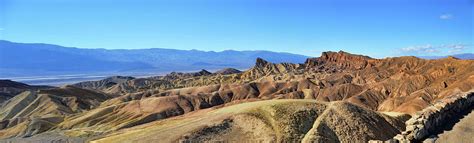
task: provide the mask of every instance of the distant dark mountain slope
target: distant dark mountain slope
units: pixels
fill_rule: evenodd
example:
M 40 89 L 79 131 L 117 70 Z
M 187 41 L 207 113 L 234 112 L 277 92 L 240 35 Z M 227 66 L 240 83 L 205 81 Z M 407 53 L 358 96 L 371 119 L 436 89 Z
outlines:
M 45 74 L 62 74 L 92 72 L 138 71 L 146 70 L 159 72 L 196 70 L 203 69 L 219 69 L 231 67 L 234 68 L 248 68 L 252 66 L 255 58 L 259 57 L 267 59 L 272 62 L 276 63 L 285 62 L 300 63 L 305 62 L 306 56 L 287 53 L 282 53 L 266 51 L 236 51 L 230 50 L 219 52 L 210 51 L 186 50 L 162 49 L 158 48 L 126 50 L 86 49 L 73 48 L 47 44 L 35 44 L 17 43 L 0 40 L 0 76 L 17 76 Z
M 453 56 L 460 59 L 474 59 L 474 53 L 463 53 L 465 54 L 461 54 L 453 55 Z
M 474 53 L 462 53 L 464 54 L 459 54 L 452 55 L 450 56 L 455 57 L 461 59 L 474 59 Z M 449 56 L 419 56 L 419 58 L 428 59 L 439 59 L 446 58 Z
M 114 71 L 131 69 L 142 68 L 151 68 L 152 66 L 146 63 L 130 61 L 131 62 L 114 61 L 92 55 L 82 54 L 86 50 L 74 48 L 67 48 L 55 45 L 41 44 L 32 44 L 14 43 L 6 41 L 0 41 L 0 75 L 3 76 L 27 75 L 46 74 L 62 74 L 87 72 L 110 71 Z

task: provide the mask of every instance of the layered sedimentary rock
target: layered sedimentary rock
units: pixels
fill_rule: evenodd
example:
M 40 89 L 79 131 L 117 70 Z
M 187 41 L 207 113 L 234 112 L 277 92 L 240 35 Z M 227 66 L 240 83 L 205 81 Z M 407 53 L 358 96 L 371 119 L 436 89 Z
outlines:
M 185 78 L 170 80 L 170 78 L 158 77 L 132 80 L 121 84 L 116 85 L 104 91 L 111 93 L 132 94 L 136 96 L 141 93 L 146 94 L 152 94 L 178 88 L 206 86 L 208 85 L 243 84 L 270 82 L 283 82 L 288 83 L 302 81 L 306 80 L 311 82 L 311 88 L 304 89 L 295 87 L 289 89 L 302 89 L 297 92 L 304 92 L 304 98 L 310 98 L 324 101 L 347 100 L 362 106 L 381 111 L 389 111 L 404 112 L 412 114 L 424 108 L 434 101 L 450 95 L 455 90 L 467 91 L 474 86 L 474 78 L 473 73 L 474 69 L 472 61 L 449 58 L 437 60 L 425 60 L 412 57 L 404 57 L 381 59 L 373 59 L 369 57 L 349 54 L 344 52 L 325 52 L 321 57 L 317 58 L 308 59 L 305 64 L 300 64 L 280 63 L 278 64 L 270 63 L 262 59 L 257 59 L 255 67 L 241 73 L 226 75 L 188 76 Z
M 368 67 L 372 66 L 372 63 L 376 60 L 366 56 L 352 54 L 341 51 L 339 52 L 323 52 L 321 56 L 317 58 L 310 58 L 306 60 L 305 65 L 308 70 L 320 70 L 332 72 L 336 72 L 342 70 L 359 70 Z
M 34 86 L 18 82 L 16 82 L 9 80 L 0 80 L 0 104 L 1 104 L 5 101 L 10 99 L 16 95 L 22 92 L 26 91 L 30 91 L 34 90 L 51 88 L 53 87 L 45 86 Z
M 33 91 L 26 91 L 14 97 L 6 102 L 0 109 L 0 134 L 3 138 L 10 137 L 27 137 L 41 133 L 50 129 L 55 128 L 57 124 L 63 122 L 66 116 L 81 112 L 84 112 L 99 106 L 101 102 L 102 102 L 113 97 L 112 96 L 94 91 L 82 89 L 71 86 L 64 86 L 66 87 L 48 89 Z
M 33 101 L 37 100 L 56 108 L 47 108 L 46 112 L 35 112 L 40 126 L 46 119 L 50 124 L 45 128 L 40 128 L 24 133 L 31 122 L 23 122 L 32 119 L 30 115 L 23 118 L 5 118 L 3 122 L 8 123 L 0 133 L 0 137 L 31 136 L 55 131 L 68 136 L 89 138 L 101 135 L 111 136 L 101 141 L 123 139 L 119 136 L 123 134 L 137 142 L 144 138 L 134 138 L 135 133 L 143 130 L 153 132 L 145 137 L 154 140 L 153 136 L 160 137 L 174 141 L 180 140 L 213 141 L 219 139 L 231 141 L 239 137 L 244 137 L 250 140 L 259 140 L 259 135 L 265 141 L 306 141 L 337 142 L 379 140 L 388 140 L 405 129 L 404 119 L 438 102 L 445 102 L 453 95 L 471 90 L 474 86 L 474 61 L 449 58 L 434 60 L 426 60 L 413 57 L 402 57 L 375 59 L 365 56 L 346 53 L 347 52 L 324 52 L 321 57 L 308 59 L 305 63 L 271 63 L 262 59 L 257 59 L 254 67 L 242 72 L 230 70 L 220 73 L 212 73 L 204 70 L 192 73 L 173 73 L 163 76 L 140 78 L 117 77 L 98 81 L 86 82 L 74 85 L 75 90 L 85 90 L 95 93 L 81 99 L 79 95 L 71 97 L 53 93 L 38 100 L 35 93 L 24 93 L 22 100 L 10 100 L 15 102 L 38 103 Z M 237 109 L 253 105 L 245 102 L 269 100 L 261 103 L 270 104 L 285 99 L 301 99 L 312 102 L 310 106 L 294 105 L 299 110 L 280 112 L 273 112 L 273 106 L 255 107 L 263 112 L 232 112 L 228 114 L 206 114 L 228 109 Z M 199 118 L 212 120 L 207 124 L 192 125 Z M 181 128 L 176 135 L 165 133 L 161 128 L 174 133 L 177 128 L 168 125 L 174 125 Z M 295 117 L 278 114 L 292 114 L 298 112 L 308 116 L 308 118 L 300 116 Z M 18 113 L 13 110 L 5 110 L 9 117 Z M 280 124 L 275 117 L 283 117 Z M 34 106 L 42 109 L 51 106 Z M 68 109 L 71 105 L 81 108 Z M 258 127 L 262 130 L 250 130 Z M 246 116 L 250 114 L 258 117 Z M 301 122 L 298 118 L 305 118 Z

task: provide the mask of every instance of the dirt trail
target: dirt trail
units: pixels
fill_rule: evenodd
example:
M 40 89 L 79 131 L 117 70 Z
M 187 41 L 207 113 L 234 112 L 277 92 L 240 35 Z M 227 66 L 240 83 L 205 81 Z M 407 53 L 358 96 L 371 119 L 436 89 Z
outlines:
M 462 118 L 459 122 L 455 124 L 452 130 L 446 131 L 439 135 L 438 136 L 439 138 L 435 141 L 438 143 L 456 142 L 457 143 L 466 143 L 474 141 L 474 110 L 470 110 L 472 111 L 467 115 Z

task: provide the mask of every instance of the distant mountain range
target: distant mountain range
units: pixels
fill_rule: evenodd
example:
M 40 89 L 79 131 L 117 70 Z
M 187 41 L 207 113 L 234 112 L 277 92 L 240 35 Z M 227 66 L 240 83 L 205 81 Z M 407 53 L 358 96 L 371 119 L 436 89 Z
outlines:
M 455 57 L 461 59 L 474 59 L 474 53 L 462 53 L 464 54 L 460 54 L 450 55 L 450 56 Z M 438 59 L 447 58 L 448 56 L 418 56 L 419 58 L 428 59 Z
M 188 71 L 204 69 L 220 69 L 230 67 L 240 69 L 250 68 L 257 57 L 263 58 L 276 63 L 285 62 L 302 63 L 309 57 L 302 55 L 265 51 L 240 51 L 228 50 L 220 52 L 192 50 L 182 50 L 155 48 L 147 49 L 135 49 L 131 50 L 121 49 L 114 50 L 100 49 L 89 49 L 66 47 L 49 44 L 25 43 L 18 43 L 2 40 L 0 40 L 0 77 L 23 76 L 54 75 L 71 74 L 129 72 L 159 72 L 182 71 Z

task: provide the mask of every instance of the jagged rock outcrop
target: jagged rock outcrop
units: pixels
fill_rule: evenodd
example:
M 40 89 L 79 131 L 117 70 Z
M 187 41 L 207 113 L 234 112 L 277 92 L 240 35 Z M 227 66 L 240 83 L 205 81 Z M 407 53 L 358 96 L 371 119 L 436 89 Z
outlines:
M 373 59 L 367 56 L 357 55 L 352 54 L 342 51 L 338 51 L 340 52 L 323 52 L 321 56 L 317 58 L 310 58 L 306 60 L 305 65 L 307 69 L 312 70 L 320 70 L 325 71 L 334 72 L 342 70 L 359 70 L 371 65 L 368 64 L 375 59 Z
M 256 58 L 256 62 L 254 67 L 242 73 L 241 79 L 257 79 L 265 76 L 277 74 L 289 74 L 297 72 L 301 72 L 304 68 L 302 64 L 284 63 L 277 63 L 279 64 L 272 63 L 260 58 Z

